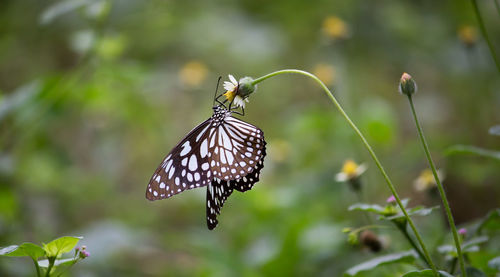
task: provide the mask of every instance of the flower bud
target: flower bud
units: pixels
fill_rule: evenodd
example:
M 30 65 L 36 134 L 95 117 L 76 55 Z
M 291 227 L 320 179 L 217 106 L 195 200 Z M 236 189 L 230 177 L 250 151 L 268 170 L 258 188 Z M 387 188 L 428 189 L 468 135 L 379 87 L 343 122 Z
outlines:
M 394 195 L 392 195 L 388 198 L 387 198 L 386 202 L 390 204 L 394 204 L 396 203 L 396 199 Z
M 82 259 L 86 258 L 90 256 L 90 253 L 88 252 L 89 251 L 83 250 L 79 253 L 80 258 Z
M 459 234 L 464 237 L 465 237 L 467 233 L 467 229 L 463 228 L 461 228 L 458 230 L 458 234 Z
M 403 73 L 403 74 L 401 77 L 399 85 L 399 92 L 402 94 L 408 95 L 409 96 L 417 92 L 417 85 L 416 83 L 411 76 L 407 73 Z
M 254 81 L 253 78 L 249 77 L 244 77 L 239 80 L 238 90 L 236 94 L 242 97 L 242 98 L 246 98 L 247 97 L 257 89 L 257 86 L 251 83 Z
M 369 230 L 364 230 L 360 235 L 360 240 L 362 244 L 363 245 L 367 247 L 373 252 L 379 252 L 383 247 L 382 241 L 380 239 L 375 233 Z

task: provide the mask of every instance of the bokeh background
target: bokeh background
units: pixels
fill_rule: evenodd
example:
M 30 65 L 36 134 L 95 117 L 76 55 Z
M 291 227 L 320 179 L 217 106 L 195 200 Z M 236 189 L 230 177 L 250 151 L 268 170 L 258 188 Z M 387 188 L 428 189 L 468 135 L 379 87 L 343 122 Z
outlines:
M 188 131 L 211 115 L 212 98 L 218 76 L 258 77 L 278 69 L 295 68 L 314 72 L 330 87 L 372 145 L 403 196 L 411 198 L 413 204 L 437 205 L 438 199 L 429 191 L 417 191 L 413 184 L 427 164 L 417 137 L 407 100 L 396 91 L 400 75 L 406 71 L 414 77 L 419 87 L 415 102 L 436 163 L 446 174 L 445 183 L 458 224 L 468 224 L 500 204 L 500 164 L 496 160 L 471 154 L 450 153 L 447 149 L 456 145 L 471 145 L 492 150 L 500 149 L 500 139 L 487 131 L 500 121 L 500 76 L 479 31 L 470 1 L 276 1 L 246 0 L 236 1 L 92 0 L 0 1 L 0 245 L 48 241 L 63 235 L 80 235 L 92 256 L 71 270 L 73 276 L 339 276 L 345 269 L 377 255 L 347 243 L 343 228 L 364 225 L 362 213 L 346 211 L 348 206 L 360 200 L 347 185 L 334 180 L 347 158 L 368 165 L 363 181 L 362 201 L 383 204 L 390 193 L 364 147 L 316 83 L 302 76 L 284 75 L 262 82 L 248 103 L 244 119 L 262 128 L 269 145 L 261 180 L 250 192 L 233 194 L 224 205 L 217 229 L 208 232 L 205 221 L 205 189 L 192 190 L 167 200 L 148 202 L 144 196 L 147 183 L 160 161 Z M 447 240 L 445 219 L 440 211 L 416 221 L 431 249 Z M 496 50 L 500 53 L 500 20 L 492 1 L 478 1 Z M 23 276 L 34 272 L 30 260 L 0 258 L 1 276 Z M 399 233 L 390 229 L 379 232 L 389 241 L 387 252 L 410 248 Z M 386 276 L 405 268 L 375 271 L 372 276 Z

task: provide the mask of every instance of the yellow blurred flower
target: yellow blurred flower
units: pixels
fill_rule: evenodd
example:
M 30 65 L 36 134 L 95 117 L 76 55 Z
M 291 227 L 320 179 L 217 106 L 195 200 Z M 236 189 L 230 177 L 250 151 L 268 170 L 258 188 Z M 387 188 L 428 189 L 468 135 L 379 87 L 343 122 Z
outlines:
M 334 67 L 330 65 L 326 64 L 318 64 L 314 67 L 313 72 L 314 76 L 315 75 L 327 85 L 331 85 L 335 82 L 336 78 L 336 71 Z
M 323 22 L 323 32 L 329 37 L 335 39 L 343 39 L 348 38 L 350 34 L 349 27 L 346 22 L 345 22 L 341 19 L 335 16 L 330 16 L 326 18 L 325 18 Z
M 206 65 L 198 61 L 191 61 L 187 63 L 180 69 L 179 74 L 180 81 L 184 84 L 191 87 L 196 87 L 202 84 L 203 81 L 207 78 L 208 72 Z
M 352 160 L 346 160 L 343 165 L 341 172 L 337 173 L 335 179 L 339 182 L 343 182 L 351 180 L 356 178 L 363 174 L 366 171 L 367 167 L 364 163 L 359 165 Z
M 460 27 L 457 32 L 458 38 L 467 46 L 472 46 L 477 42 L 478 38 L 478 33 L 476 28 L 472 26 L 468 25 L 467 25 Z
M 431 170 L 429 169 L 424 169 L 420 174 L 414 182 L 414 186 L 415 190 L 420 191 L 424 191 L 434 187 L 437 185 L 435 179 Z M 441 181 L 444 179 L 445 175 L 443 171 L 441 170 L 437 170 L 437 173 L 438 177 Z

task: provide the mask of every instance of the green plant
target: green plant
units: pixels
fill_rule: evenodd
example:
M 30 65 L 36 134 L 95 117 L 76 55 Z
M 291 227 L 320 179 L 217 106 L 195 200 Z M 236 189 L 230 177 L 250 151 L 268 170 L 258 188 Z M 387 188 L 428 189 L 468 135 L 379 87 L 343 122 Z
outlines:
M 0 256 L 17 257 L 28 257 L 32 259 L 36 269 L 37 276 L 59 276 L 69 269 L 72 266 L 78 262 L 90 256 L 90 253 L 87 251 L 85 246 L 74 248 L 82 238 L 83 237 L 63 236 L 41 246 L 28 242 L 23 243 L 19 245 L 13 245 L 2 248 L 0 248 Z M 70 252 L 74 249 L 74 255 L 71 257 L 62 257 L 62 255 Z

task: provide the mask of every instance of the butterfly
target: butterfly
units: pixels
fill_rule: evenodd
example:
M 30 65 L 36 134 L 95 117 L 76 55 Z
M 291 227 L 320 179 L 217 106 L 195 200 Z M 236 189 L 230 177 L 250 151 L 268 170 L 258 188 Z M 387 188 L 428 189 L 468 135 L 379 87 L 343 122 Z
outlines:
M 207 186 L 206 199 L 206 213 L 207 225 L 210 230 L 214 229 L 218 224 L 217 217 L 226 200 L 234 190 L 244 192 L 251 189 L 259 179 L 266 153 L 266 144 L 262 130 L 255 126 L 232 116 L 233 113 L 245 115 L 233 110 L 232 102 L 226 107 L 224 102 L 218 101 L 220 96 L 214 99 L 219 104 L 213 106 L 213 115 L 208 119 L 200 124 L 187 134 L 171 151 L 163 160 L 149 181 L 146 192 L 146 198 L 152 201 L 171 197 L 186 190 Z

